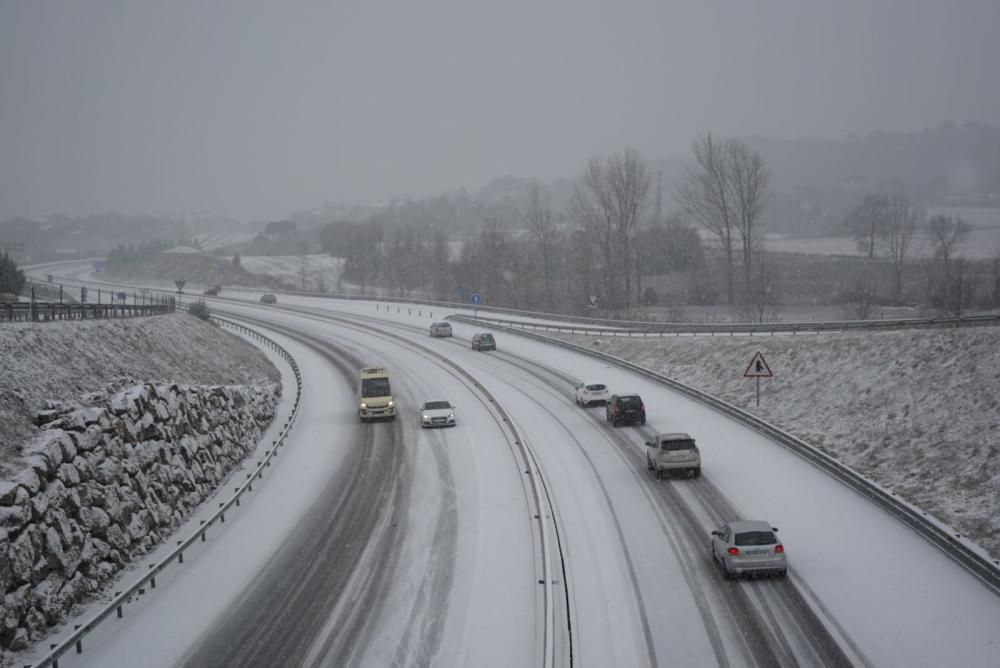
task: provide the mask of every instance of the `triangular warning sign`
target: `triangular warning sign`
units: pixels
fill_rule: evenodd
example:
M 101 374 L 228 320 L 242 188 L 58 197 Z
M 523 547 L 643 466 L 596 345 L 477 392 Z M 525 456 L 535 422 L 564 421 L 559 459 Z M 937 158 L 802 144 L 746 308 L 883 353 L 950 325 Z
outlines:
M 769 367 L 763 357 L 762 353 L 758 351 L 754 356 L 745 371 L 743 375 L 748 378 L 757 377 L 771 378 L 773 375 Z

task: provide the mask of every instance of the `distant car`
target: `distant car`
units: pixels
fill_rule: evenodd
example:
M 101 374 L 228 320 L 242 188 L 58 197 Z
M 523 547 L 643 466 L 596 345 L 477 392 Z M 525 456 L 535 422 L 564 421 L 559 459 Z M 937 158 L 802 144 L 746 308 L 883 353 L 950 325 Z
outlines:
M 456 426 L 455 409 L 448 401 L 442 400 L 425 402 L 421 409 L 421 428 Z
M 453 335 L 451 324 L 447 322 L 435 322 L 430 327 L 430 337 L 452 337 Z
M 640 396 L 636 394 L 625 394 L 621 395 L 612 395 L 606 405 L 606 420 L 616 427 L 622 424 L 633 424 L 644 425 L 646 421 L 645 407 Z
M 220 292 L 220 288 L 217 286 L 213 286 L 208 288 L 203 291 L 203 295 L 208 296 L 218 296 Z
M 577 404 L 586 407 L 594 404 L 605 405 L 610 397 L 609 390 L 605 384 L 594 381 L 586 381 L 577 385 L 574 389 L 574 397 Z
M 277 302 L 276 295 L 268 293 L 261 296 L 260 298 L 260 302 L 266 304 L 274 304 Z
M 694 439 L 686 433 L 662 433 L 646 443 L 646 450 L 647 468 L 654 471 L 657 479 L 664 477 L 669 471 L 683 471 L 694 477 L 699 477 L 701 473 L 701 456 Z
M 787 559 L 784 547 L 775 534 L 779 530 L 766 522 L 745 520 L 730 522 L 711 532 L 711 546 L 713 559 L 722 566 L 727 579 L 747 574 L 771 574 L 782 576 L 787 575 Z
M 487 350 L 496 350 L 496 344 L 493 335 L 490 333 L 478 333 L 473 336 L 471 343 L 472 350 L 482 351 Z

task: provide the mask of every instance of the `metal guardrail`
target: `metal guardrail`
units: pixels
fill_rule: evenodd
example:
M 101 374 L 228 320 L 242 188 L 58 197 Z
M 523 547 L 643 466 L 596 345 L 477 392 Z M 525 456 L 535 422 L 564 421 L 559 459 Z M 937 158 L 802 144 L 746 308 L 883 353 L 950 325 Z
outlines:
M 603 360 L 658 383 L 699 402 L 755 430 L 811 463 L 870 500 L 883 510 L 900 520 L 975 576 L 995 594 L 1000 596 L 1000 560 L 991 558 L 971 542 L 963 540 L 960 534 L 915 506 L 901 499 L 897 495 L 800 439 L 772 424 L 742 409 L 678 381 L 613 355 L 530 331 L 501 325 L 492 325 L 496 329 L 525 336 Z M 451 319 L 472 324 L 487 324 L 480 319 L 454 314 Z
M 884 331 L 925 328 L 955 328 L 979 326 L 1000 326 L 1000 313 L 946 318 L 921 318 L 881 320 L 836 321 L 763 324 L 757 323 L 644 323 L 633 321 L 613 321 L 615 326 L 575 325 L 569 318 L 563 319 L 556 316 L 548 316 L 563 322 L 527 321 L 478 316 L 474 321 L 507 327 L 569 333 L 627 337 L 678 336 L 686 334 L 735 335 L 762 335 L 862 331 Z
M 165 314 L 175 311 L 175 303 L 168 301 L 151 304 L 103 304 L 43 302 L 6 302 L 0 303 L 0 322 L 43 322 L 61 320 L 76 320 L 122 318 Z
M 219 509 L 206 520 L 201 520 L 200 527 L 187 538 L 177 541 L 177 547 L 156 564 L 150 564 L 149 571 L 124 591 L 118 592 L 109 604 L 82 624 L 75 625 L 74 633 L 62 642 L 50 645 L 50 652 L 39 660 L 35 667 L 40 668 L 47 666 L 58 668 L 58 658 L 75 646 L 77 654 L 82 653 L 82 639 L 113 613 L 122 619 L 124 606 L 133 596 L 143 594 L 147 585 L 151 589 L 156 589 L 156 576 L 174 562 L 183 564 L 185 551 L 198 541 L 205 542 L 208 528 L 217 523 L 224 523 L 226 513 L 235 506 L 239 507 L 241 496 L 253 490 L 253 481 L 262 479 L 264 469 L 271 466 L 271 461 L 288 436 L 298 415 L 301 402 L 302 386 L 301 374 L 297 363 L 290 353 L 270 338 L 248 327 L 230 320 L 213 316 L 214 320 L 263 344 L 277 352 L 293 371 L 296 379 L 296 394 L 292 410 L 279 435 L 272 443 L 253 471 L 247 474 L 246 481 L 235 487 L 234 494 L 228 501 L 219 503 Z

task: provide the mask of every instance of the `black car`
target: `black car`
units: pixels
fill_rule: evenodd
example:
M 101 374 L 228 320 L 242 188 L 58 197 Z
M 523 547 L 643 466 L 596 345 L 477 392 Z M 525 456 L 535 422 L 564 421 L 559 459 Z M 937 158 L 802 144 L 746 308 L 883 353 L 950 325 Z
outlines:
M 481 351 L 488 350 L 496 350 L 496 344 L 493 335 L 490 333 L 477 333 L 472 337 L 471 346 L 473 350 Z
M 646 421 L 645 407 L 640 396 L 636 394 L 629 394 L 625 395 L 612 395 L 606 405 L 606 420 L 616 427 L 622 424 L 633 424 L 644 425 Z

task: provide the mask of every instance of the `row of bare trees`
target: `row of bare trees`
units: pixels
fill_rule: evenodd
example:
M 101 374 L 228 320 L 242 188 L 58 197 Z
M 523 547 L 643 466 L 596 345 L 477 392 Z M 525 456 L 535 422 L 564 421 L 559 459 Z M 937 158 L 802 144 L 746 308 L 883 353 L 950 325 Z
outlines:
M 933 252 L 933 268 L 927 281 L 926 294 L 930 306 L 941 312 L 958 315 L 969 308 L 975 296 L 977 281 L 968 261 L 958 254 L 959 246 L 969 231 L 969 226 L 962 218 L 938 213 L 922 224 L 920 212 L 912 206 L 903 192 L 899 190 L 894 192 L 878 192 L 866 194 L 844 223 L 869 262 L 879 259 L 887 262 L 892 269 L 891 300 L 896 304 L 904 303 L 904 272 L 911 258 L 915 237 L 923 231 Z M 858 306 L 857 316 L 865 319 L 869 315 L 877 293 L 878 286 L 870 267 L 852 280 L 851 296 Z
M 880 192 L 867 194 L 847 219 L 846 224 L 858 245 L 858 249 L 869 259 L 883 257 L 892 265 L 894 278 L 892 294 L 895 303 L 902 303 L 903 279 L 904 268 L 912 249 L 913 240 L 918 228 L 918 213 L 901 190 L 893 193 Z
M 760 156 L 733 139 L 720 145 L 709 133 L 693 145 L 700 170 L 691 172 L 680 188 L 686 211 L 668 218 L 668 224 L 644 220 L 651 180 L 648 168 L 637 150 L 628 146 L 620 153 L 592 158 L 576 182 L 567 212 L 554 212 L 550 193 L 538 182 L 532 183 L 520 216 L 521 230 L 515 234 L 499 216 L 486 216 L 479 236 L 464 242 L 453 258 L 441 233 L 426 225 L 385 225 L 373 218 L 362 224 L 344 222 L 327 225 L 320 236 L 324 249 L 345 259 L 344 278 L 360 285 L 363 294 L 376 282 L 400 296 L 421 289 L 439 299 L 456 297 L 456 289 L 478 292 L 491 303 L 548 310 L 596 303 L 604 314 L 628 315 L 635 303 L 655 301 L 655 293 L 643 289 L 643 276 L 652 271 L 660 272 L 697 270 L 709 274 L 700 237 L 684 220 L 699 223 L 720 239 L 730 304 L 735 302 L 734 275 L 742 266 L 741 295 L 766 293 L 764 263 L 755 258 L 760 249 L 759 228 L 769 178 Z M 712 300 L 711 275 L 691 283 L 694 300 Z

